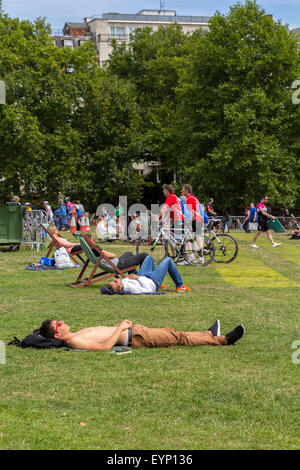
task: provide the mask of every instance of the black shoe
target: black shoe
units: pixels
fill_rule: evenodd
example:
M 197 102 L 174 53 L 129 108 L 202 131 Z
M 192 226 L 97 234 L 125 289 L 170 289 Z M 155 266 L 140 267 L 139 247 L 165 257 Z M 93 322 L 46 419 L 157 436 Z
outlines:
M 215 320 L 217 321 L 208 329 L 213 335 L 214 336 L 220 336 L 220 322 L 219 320 Z
M 226 333 L 225 337 L 227 341 L 227 345 L 232 345 L 244 335 L 245 331 L 245 329 L 243 325 L 239 325 L 233 330 L 227 334 Z

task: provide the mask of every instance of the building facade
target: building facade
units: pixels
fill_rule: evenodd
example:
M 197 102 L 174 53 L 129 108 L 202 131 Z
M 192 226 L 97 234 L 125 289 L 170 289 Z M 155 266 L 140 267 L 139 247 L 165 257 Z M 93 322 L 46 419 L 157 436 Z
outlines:
M 73 49 L 83 44 L 83 42 L 88 40 L 92 40 L 92 36 L 86 23 L 72 23 L 66 22 L 64 26 L 63 30 L 59 30 L 53 31 L 52 35 L 54 44 L 55 45 L 60 48 L 69 47 Z
M 298 48 L 300 51 L 300 26 L 299 28 L 293 29 L 292 32 L 295 36 L 298 43 Z
M 160 25 L 165 26 L 175 23 L 181 25 L 185 33 L 192 32 L 197 29 L 202 28 L 204 34 L 208 29 L 208 22 L 211 17 L 189 16 L 177 16 L 175 10 L 143 10 L 135 14 L 105 13 L 101 17 L 94 16 L 90 18 L 85 18 L 84 21 L 88 26 L 93 38 L 96 42 L 99 59 L 99 65 L 102 67 L 112 51 L 112 39 L 119 41 L 129 42 L 130 36 L 136 28 L 151 27 L 153 31 L 157 30 Z
M 55 44 L 59 47 L 69 47 L 74 48 L 80 46 L 85 40 L 92 40 L 95 44 L 97 48 L 99 60 L 99 66 L 102 67 L 109 58 L 109 56 L 112 51 L 112 39 L 122 42 L 129 42 L 130 36 L 136 28 L 151 27 L 153 31 L 157 30 L 159 26 L 166 26 L 176 23 L 182 26 L 184 33 L 190 33 L 197 29 L 201 28 L 204 34 L 209 28 L 208 22 L 211 17 L 195 16 L 178 16 L 175 10 L 143 10 L 135 14 L 105 13 L 100 16 L 85 17 L 83 23 L 78 23 L 66 22 L 62 31 L 53 31 L 53 39 Z

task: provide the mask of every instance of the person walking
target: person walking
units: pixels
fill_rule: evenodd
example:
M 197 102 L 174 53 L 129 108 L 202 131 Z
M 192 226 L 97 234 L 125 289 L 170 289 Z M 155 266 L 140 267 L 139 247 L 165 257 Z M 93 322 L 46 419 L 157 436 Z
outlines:
M 48 221 L 49 225 L 50 224 L 52 223 L 54 218 L 53 213 L 51 206 L 50 206 L 48 201 L 44 201 L 43 203 L 46 214 Z
M 248 207 L 246 207 L 245 210 L 245 216 L 246 216 L 242 225 L 242 226 L 246 233 L 250 233 L 249 227 L 250 219 L 250 211 Z
M 277 218 L 268 213 L 268 210 L 265 203 L 268 203 L 269 199 L 267 195 L 264 195 L 257 207 L 257 213 L 258 229 L 254 237 L 252 242 L 251 247 L 256 248 L 260 247 L 255 243 L 258 238 L 262 233 L 266 233 L 269 240 L 272 245 L 272 247 L 276 247 L 281 245 L 281 243 L 275 243 L 272 236 L 271 230 L 268 225 L 268 220 Z
M 256 223 L 257 221 L 257 213 L 256 208 L 253 202 L 251 202 L 250 205 L 250 211 L 249 209 L 250 215 L 249 222 L 252 223 Z
M 223 208 L 222 210 L 223 222 L 223 233 L 225 233 L 227 227 L 227 231 L 228 233 L 230 232 L 229 225 L 229 214 L 227 208 Z

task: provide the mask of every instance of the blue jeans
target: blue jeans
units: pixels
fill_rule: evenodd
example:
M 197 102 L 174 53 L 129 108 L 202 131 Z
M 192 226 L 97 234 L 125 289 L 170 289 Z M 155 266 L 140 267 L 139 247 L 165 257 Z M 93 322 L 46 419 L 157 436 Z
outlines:
M 226 220 L 223 224 L 223 233 L 225 233 L 226 226 L 227 228 L 228 234 L 230 230 L 229 229 L 229 222 L 227 221 Z
M 147 256 L 141 265 L 140 270 L 136 273 L 140 276 L 145 276 L 151 279 L 155 284 L 157 291 L 163 282 L 168 272 L 169 273 L 177 288 L 183 286 L 183 282 L 180 274 L 178 271 L 176 266 L 171 258 L 166 258 L 162 260 L 156 268 L 155 267 L 154 261 L 152 256 Z

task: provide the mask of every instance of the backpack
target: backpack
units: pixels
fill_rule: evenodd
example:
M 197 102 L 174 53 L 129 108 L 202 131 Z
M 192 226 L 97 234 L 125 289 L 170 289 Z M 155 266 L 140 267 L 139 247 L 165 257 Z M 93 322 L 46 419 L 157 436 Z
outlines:
M 67 216 L 67 209 L 65 205 L 62 205 L 59 210 L 60 210 L 60 214 L 59 215 L 63 218 Z
M 54 266 L 55 264 L 55 262 L 53 258 L 43 257 L 42 257 L 39 262 L 39 264 L 46 266 Z
M 41 349 L 59 348 L 66 347 L 66 343 L 60 340 L 53 338 L 46 338 L 39 334 L 39 329 L 37 329 L 32 332 L 32 334 L 28 335 L 21 341 L 15 336 L 13 337 L 16 338 L 7 345 L 14 345 L 21 348 L 26 348 L 31 347 Z

